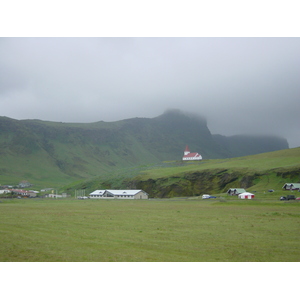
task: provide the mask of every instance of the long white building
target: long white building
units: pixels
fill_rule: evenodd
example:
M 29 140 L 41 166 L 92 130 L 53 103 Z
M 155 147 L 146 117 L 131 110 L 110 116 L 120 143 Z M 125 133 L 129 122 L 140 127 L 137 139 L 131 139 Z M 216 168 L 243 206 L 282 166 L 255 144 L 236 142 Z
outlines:
M 148 199 L 148 195 L 145 191 L 141 190 L 95 190 L 95 191 L 89 194 L 89 196 L 92 200 L 92 198 L 105 199 Z

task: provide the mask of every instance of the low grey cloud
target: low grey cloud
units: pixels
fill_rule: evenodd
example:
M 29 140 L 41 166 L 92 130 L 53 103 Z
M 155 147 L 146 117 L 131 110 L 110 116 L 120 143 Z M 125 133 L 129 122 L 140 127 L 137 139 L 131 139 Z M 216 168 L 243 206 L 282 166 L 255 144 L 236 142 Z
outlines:
M 0 96 L 1 114 L 16 119 L 37 119 L 67 122 L 79 122 L 112 121 L 135 117 L 156 117 L 168 109 L 179 109 L 205 116 L 211 132 L 227 135 L 242 134 L 270 134 L 286 137 L 291 147 L 300 146 L 299 127 L 299 118 L 300 38 L 0 38 Z

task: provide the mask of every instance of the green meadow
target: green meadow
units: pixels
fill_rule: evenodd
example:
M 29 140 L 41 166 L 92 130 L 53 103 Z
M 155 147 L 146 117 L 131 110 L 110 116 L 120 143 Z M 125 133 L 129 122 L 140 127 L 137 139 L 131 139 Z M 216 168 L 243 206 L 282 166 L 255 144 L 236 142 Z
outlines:
M 238 170 L 236 169 L 242 170 L 246 173 L 251 171 L 258 172 L 270 171 L 282 168 L 295 168 L 300 166 L 300 147 L 295 148 L 246 156 L 233 158 L 204 160 L 197 162 L 177 162 L 172 164 L 172 162 L 169 163 L 170 167 L 166 164 L 165 168 L 150 168 L 141 172 L 140 175 L 143 180 L 151 178 L 155 178 L 171 176 L 175 174 L 182 174 L 187 172 L 222 169 L 228 169 L 229 171 Z
M 238 200 L 232 197 L 214 199 L 204 200 L 197 198 L 183 198 L 144 200 L 77 200 L 73 199 L 55 200 L 33 199 L 1 199 L 0 208 L 0 261 L 6 262 L 166 262 L 300 262 L 300 202 L 287 202 L 271 199 Z

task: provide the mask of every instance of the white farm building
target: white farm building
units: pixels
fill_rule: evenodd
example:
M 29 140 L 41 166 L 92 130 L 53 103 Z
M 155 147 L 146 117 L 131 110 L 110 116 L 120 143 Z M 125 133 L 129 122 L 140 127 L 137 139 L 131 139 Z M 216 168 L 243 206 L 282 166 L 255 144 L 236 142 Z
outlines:
M 252 199 L 256 196 L 254 194 L 247 192 L 245 192 L 238 195 L 239 200 L 240 199 Z
M 300 183 L 284 183 L 286 184 L 282 187 L 283 189 L 293 191 L 291 190 L 296 190 L 300 191 Z
M 198 153 L 194 152 L 195 153 L 191 153 L 188 146 L 187 145 L 184 152 L 184 156 L 182 158 L 183 161 L 198 160 L 202 160 L 202 156 Z
M 148 195 L 145 191 L 141 190 L 95 190 L 95 191 L 89 194 L 89 196 L 92 200 L 92 198 L 103 199 L 148 199 Z

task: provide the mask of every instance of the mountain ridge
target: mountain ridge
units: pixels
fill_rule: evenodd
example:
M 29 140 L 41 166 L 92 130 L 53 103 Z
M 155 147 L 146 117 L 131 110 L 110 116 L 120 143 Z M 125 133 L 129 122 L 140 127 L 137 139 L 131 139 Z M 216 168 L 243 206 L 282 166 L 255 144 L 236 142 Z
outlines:
M 208 128 L 205 118 L 177 110 L 170 110 L 155 118 L 132 118 L 114 122 L 70 123 L 56 122 L 37 120 L 17 120 L 6 117 L 0 117 L 0 183 L 4 180 L 33 180 L 53 184 L 65 184 L 75 180 L 88 178 L 105 173 L 114 172 L 121 168 L 139 165 L 155 163 L 171 160 L 181 160 L 185 146 L 189 145 L 191 151 L 199 152 L 204 159 L 223 158 L 247 155 L 279 150 L 288 149 L 288 142 L 283 138 L 266 136 L 261 138 L 240 136 L 226 137 L 219 135 L 212 135 Z M 239 142 L 243 140 L 243 145 Z

